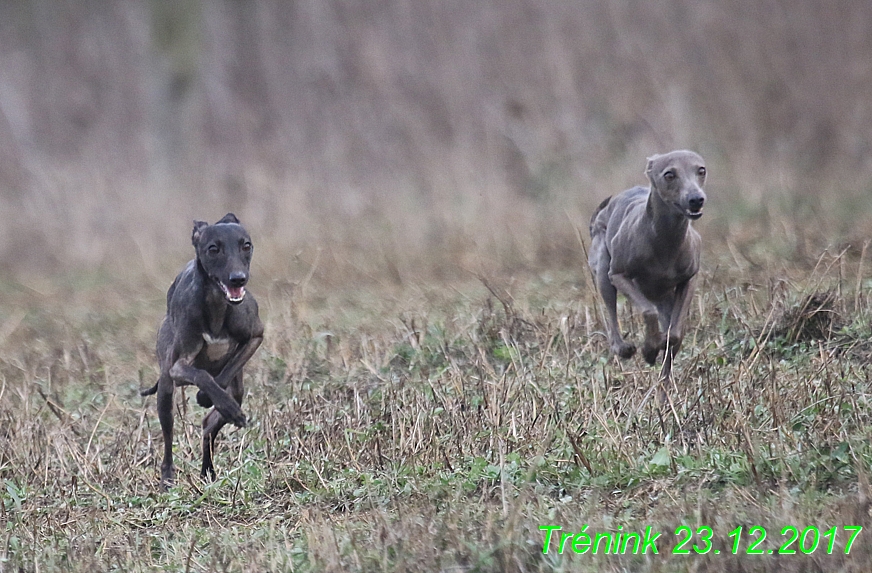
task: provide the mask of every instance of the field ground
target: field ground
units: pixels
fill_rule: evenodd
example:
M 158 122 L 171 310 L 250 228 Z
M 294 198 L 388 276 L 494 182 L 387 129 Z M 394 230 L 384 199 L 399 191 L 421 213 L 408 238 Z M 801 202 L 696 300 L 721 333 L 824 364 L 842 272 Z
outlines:
M 203 415 L 190 389 L 177 393 L 177 486 L 167 493 L 157 491 L 161 438 L 152 399 L 139 398 L 137 390 L 156 379 L 153 339 L 163 306 L 163 286 L 93 275 L 43 282 L 4 284 L 0 335 L 0 571 L 601 571 L 872 571 L 871 469 L 872 350 L 869 266 L 862 268 L 866 250 L 856 246 L 783 262 L 727 252 L 708 254 L 673 385 L 657 392 L 655 371 L 636 358 L 623 364 L 607 358 L 598 304 L 585 269 L 501 275 L 427 285 L 338 287 L 258 276 L 253 283 L 267 326 L 267 339 L 247 370 L 246 430 L 224 429 L 216 458 L 217 482 L 204 484 L 199 477 L 199 424 Z M 543 551 L 547 525 L 571 532 L 660 531 L 657 555 L 574 554 L 571 540 Z M 688 555 L 674 554 L 683 524 L 694 531 Z M 639 321 L 622 309 L 623 324 L 638 340 Z M 847 526 L 864 527 L 846 556 Z M 792 525 L 801 536 L 793 543 L 781 530 Z M 743 530 L 736 556 L 732 546 L 739 526 Z M 712 529 L 710 552 L 705 542 L 703 526 Z M 783 545 L 795 555 L 768 554 Z

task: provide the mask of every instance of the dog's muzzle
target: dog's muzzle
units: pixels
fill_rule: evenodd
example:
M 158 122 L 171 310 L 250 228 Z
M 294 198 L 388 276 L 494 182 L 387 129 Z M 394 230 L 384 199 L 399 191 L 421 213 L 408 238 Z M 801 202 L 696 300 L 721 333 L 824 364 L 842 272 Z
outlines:
M 233 272 L 229 278 L 229 285 L 218 279 L 215 279 L 224 294 L 226 299 L 229 303 L 234 305 L 239 304 L 243 301 L 246 293 L 245 288 L 247 281 L 247 277 L 245 273 L 239 272 Z
M 703 207 L 705 200 L 705 196 L 700 194 L 691 197 L 688 201 L 688 206 L 683 210 L 685 215 L 688 219 L 695 220 L 699 219 L 703 214 Z

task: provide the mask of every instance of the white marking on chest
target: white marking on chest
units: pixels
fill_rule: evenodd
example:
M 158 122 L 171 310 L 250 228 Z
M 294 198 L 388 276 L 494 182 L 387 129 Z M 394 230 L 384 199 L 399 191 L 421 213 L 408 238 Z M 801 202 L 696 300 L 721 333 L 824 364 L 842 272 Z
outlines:
M 206 344 L 206 355 L 210 361 L 217 361 L 224 357 L 228 352 L 231 346 L 231 340 L 228 338 L 217 338 L 213 337 L 208 333 L 203 332 L 202 336 Z

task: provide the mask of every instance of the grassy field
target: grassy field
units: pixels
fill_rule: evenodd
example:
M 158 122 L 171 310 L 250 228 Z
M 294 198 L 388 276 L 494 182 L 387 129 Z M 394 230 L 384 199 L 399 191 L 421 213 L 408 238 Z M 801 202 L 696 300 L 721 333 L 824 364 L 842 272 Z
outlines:
M 309 276 L 275 277 L 261 269 L 250 287 L 260 302 L 268 337 L 246 372 L 248 429 L 224 429 L 216 458 L 217 482 L 205 483 L 199 479 L 199 424 L 203 415 L 191 390 L 177 392 L 176 487 L 164 494 L 158 490 L 161 436 L 152 400 L 137 396 L 157 375 L 152 345 L 172 270 L 156 279 L 122 280 L 111 273 L 5 283 L 0 324 L 0 572 L 11 571 L 767 571 L 869 571 L 872 567 L 870 404 L 872 397 L 870 273 L 863 244 L 833 247 L 784 260 L 774 244 L 751 252 L 710 241 L 674 383 L 656 392 L 656 371 L 637 358 L 623 364 L 608 358 L 599 305 L 579 249 L 577 269 L 491 274 L 431 283 L 340 285 Z M 580 531 L 589 533 L 659 532 L 656 554 L 575 554 L 563 533 Z M 641 323 L 624 307 L 622 323 L 638 340 Z M 845 555 L 851 525 L 864 528 Z M 561 526 L 547 551 L 547 526 Z M 794 543 L 781 529 L 793 526 L 800 536 Z M 783 545 L 796 554 L 767 554 Z
M 68 571 L 750 572 L 872 571 L 870 403 L 872 365 L 872 111 L 871 2 L 718 0 L 559 2 L 548 0 L 379 0 L 67 2 L 0 1 L 0 262 L 0 573 Z M 656 367 L 608 358 L 600 305 L 584 263 L 587 219 L 606 195 L 645 182 L 645 157 L 677 148 L 693 148 L 708 160 L 706 216 L 697 223 L 704 242 L 703 270 L 672 384 L 659 388 Z M 177 392 L 176 488 L 158 491 L 162 439 L 153 399 L 138 396 L 158 376 L 153 343 L 171 280 L 190 255 L 191 219 L 216 220 L 230 210 L 242 219 L 257 244 L 251 285 L 267 327 L 266 340 L 247 368 L 246 429 L 224 428 L 217 450 L 215 483 L 199 479 L 201 410 L 190 388 Z M 633 532 L 657 539 L 658 554 L 623 549 Z M 622 325 L 638 342 L 642 322 L 622 305 Z M 622 555 L 604 554 L 608 534 Z

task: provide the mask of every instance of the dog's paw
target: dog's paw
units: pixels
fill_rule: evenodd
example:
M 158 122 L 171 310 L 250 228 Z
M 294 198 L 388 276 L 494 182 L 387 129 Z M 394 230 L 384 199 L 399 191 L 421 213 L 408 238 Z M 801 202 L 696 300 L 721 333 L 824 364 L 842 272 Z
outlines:
M 612 347 L 612 353 L 625 360 L 630 358 L 634 355 L 636 351 L 636 347 L 632 343 L 622 342 L 621 343 Z
M 650 345 L 646 344 L 642 350 L 643 357 L 646 362 L 650 365 L 654 365 L 661 350 L 663 345 Z
M 683 337 L 679 336 L 671 335 L 668 338 L 668 343 L 665 339 L 663 345 L 663 350 L 669 348 L 673 354 L 679 350 L 681 346 L 683 341 Z
M 208 463 L 204 459 L 203 465 L 201 469 L 201 478 L 205 480 L 207 479 L 213 482 L 216 481 L 216 473 L 214 467 L 210 460 Z
M 244 413 L 240 409 L 239 411 L 230 416 L 226 416 L 232 424 L 240 428 L 246 427 L 247 423 L 247 419 Z
M 172 464 L 168 466 L 162 466 L 161 470 L 161 474 L 160 489 L 165 492 L 175 485 L 175 468 Z
M 213 396 L 214 407 L 227 422 L 231 423 L 240 428 L 245 427 L 247 422 L 246 417 L 242 411 L 241 406 L 232 398 L 228 395 L 223 393 Z
M 213 406 L 213 403 L 210 397 L 203 390 L 199 390 L 196 395 L 196 400 L 199 405 L 204 408 L 209 408 Z

